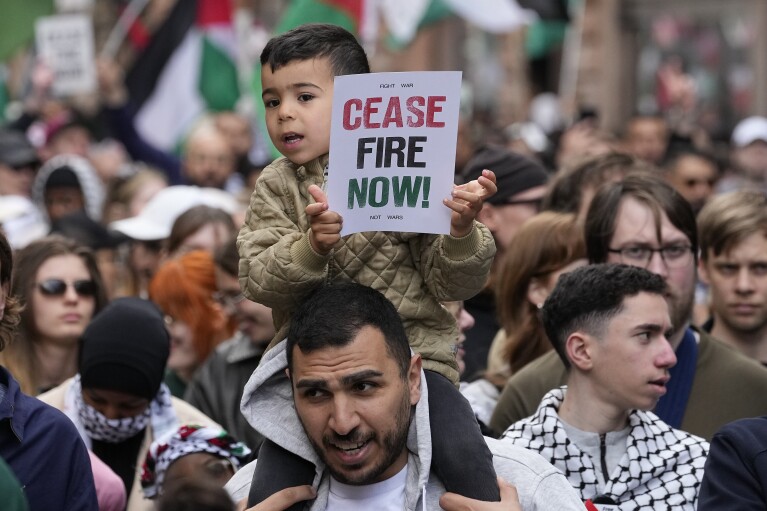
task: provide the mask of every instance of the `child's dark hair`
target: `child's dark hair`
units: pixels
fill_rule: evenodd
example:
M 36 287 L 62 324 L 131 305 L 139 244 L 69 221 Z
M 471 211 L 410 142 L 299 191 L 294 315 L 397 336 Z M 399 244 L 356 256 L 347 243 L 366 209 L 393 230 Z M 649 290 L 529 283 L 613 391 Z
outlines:
M 331 69 L 333 76 L 368 73 L 370 69 L 366 54 L 354 35 L 341 27 L 330 24 L 311 23 L 302 25 L 271 39 L 264 48 L 259 59 L 262 65 L 269 65 L 272 71 L 276 70 L 295 60 L 308 60 L 316 58 L 329 57 Z

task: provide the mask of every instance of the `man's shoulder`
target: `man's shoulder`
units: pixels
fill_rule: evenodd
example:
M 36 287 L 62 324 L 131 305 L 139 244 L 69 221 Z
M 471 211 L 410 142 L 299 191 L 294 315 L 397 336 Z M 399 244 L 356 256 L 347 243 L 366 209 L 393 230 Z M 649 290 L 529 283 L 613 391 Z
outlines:
M 757 361 L 748 357 L 737 350 L 705 332 L 700 332 L 700 350 L 697 371 L 703 371 L 712 375 L 724 376 L 730 374 L 737 374 L 736 380 L 738 385 L 753 382 L 760 384 L 767 384 L 767 369 Z
M 503 441 L 486 437 L 486 442 L 493 456 L 493 462 L 496 467 L 497 474 L 511 483 L 510 479 L 506 479 L 506 474 L 523 475 L 538 478 L 553 474 L 558 473 L 558 470 L 540 455 L 535 452 L 509 441 Z

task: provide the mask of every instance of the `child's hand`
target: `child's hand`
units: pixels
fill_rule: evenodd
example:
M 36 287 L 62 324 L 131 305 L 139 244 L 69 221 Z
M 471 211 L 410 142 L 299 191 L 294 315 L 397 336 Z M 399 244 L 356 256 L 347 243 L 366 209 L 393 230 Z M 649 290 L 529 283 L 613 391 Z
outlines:
M 443 203 L 453 211 L 451 218 L 451 235 L 459 238 L 468 235 L 471 231 L 476 214 L 482 209 L 484 200 L 494 195 L 497 190 L 495 174 L 486 168 L 478 179 L 462 185 L 455 185 L 452 194 L 453 199 L 444 199 Z
M 318 185 L 311 185 L 308 190 L 311 196 L 316 202 L 307 206 L 305 212 L 309 218 L 311 226 L 309 237 L 312 248 L 318 253 L 324 255 L 328 254 L 334 246 L 340 239 L 340 233 L 342 225 L 342 217 L 337 213 L 328 209 L 327 196 Z

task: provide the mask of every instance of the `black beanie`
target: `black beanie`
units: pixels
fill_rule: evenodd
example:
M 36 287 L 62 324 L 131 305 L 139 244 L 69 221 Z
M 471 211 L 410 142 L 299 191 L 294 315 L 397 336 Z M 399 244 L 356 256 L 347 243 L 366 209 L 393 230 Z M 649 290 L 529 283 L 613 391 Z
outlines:
M 478 178 L 481 174 L 482 170 L 487 169 L 492 171 L 496 174 L 497 193 L 485 201 L 491 204 L 503 204 L 515 195 L 535 187 L 541 186 L 547 183 L 549 175 L 543 166 L 534 160 L 499 147 L 487 146 L 478 151 L 467 164 L 462 173 L 464 182 L 469 182 Z
M 152 400 L 155 397 L 163 380 L 166 364 L 169 354 L 169 336 L 161 313 L 154 304 L 146 300 L 130 297 L 116 299 L 95 316 L 82 335 L 79 362 L 79 371 L 83 388 L 92 388 L 116 391 Z
M 81 189 L 81 185 L 78 177 L 74 170 L 69 165 L 64 165 L 52 171 L 49 176 L 47 181 L 45 183 L 45 189 L 47 190 L 55 188 L 69 188 L 69 187 Z

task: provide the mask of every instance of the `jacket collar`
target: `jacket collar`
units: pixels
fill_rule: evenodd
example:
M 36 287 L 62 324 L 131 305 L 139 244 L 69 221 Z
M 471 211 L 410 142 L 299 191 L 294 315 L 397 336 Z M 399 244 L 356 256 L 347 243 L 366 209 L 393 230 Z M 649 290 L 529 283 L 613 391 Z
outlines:
M 4 367 L 0 366 L 0 384 L 6 387 L 6 392 L 2 400 L 0 400 L 0 421 L 8 420 L 10 429 L 19 442 L 23 442 L 25 427 L 29 412 L 20 398 L 23 397 L 18 383 Z

